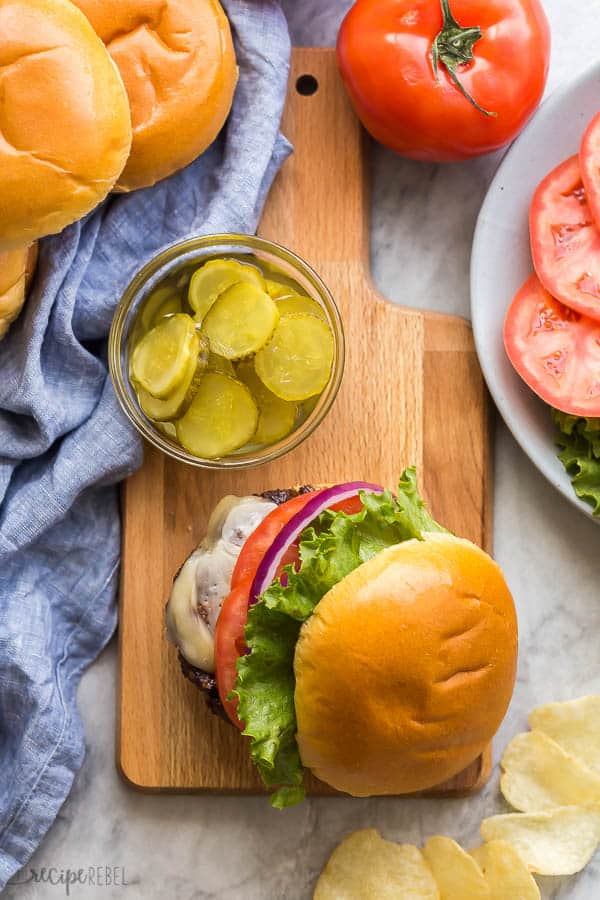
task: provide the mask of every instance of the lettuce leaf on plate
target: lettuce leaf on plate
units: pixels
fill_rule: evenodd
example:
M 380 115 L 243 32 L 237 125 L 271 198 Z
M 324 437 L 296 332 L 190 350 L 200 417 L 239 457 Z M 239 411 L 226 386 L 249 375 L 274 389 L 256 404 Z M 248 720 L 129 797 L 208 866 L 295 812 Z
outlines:
M 600 418 L 587 418 L 570 415 L 553 409 L 553 417 L 558 429 L 557 444 L 561 448 L 559 457 L 571 479 L 576 495 L 592 506 L 594 516 L 600 516 Z
M 295 648 L 302 623 L 308 619 L 323 596 L 350 572 L 385 548 L 410 539 L 423 539 L 424 533 L 446 531 L 432 519 L 418 493 L 414 467 L 405 471 L 400 481 L 397 497 L 386 491 L 381 495 L 361 492 L 362 510 L 352 515 L 326 510 L 302 533 L 299 544 L 300 568 L 286 567 L 287 581 L 284 587 L 277 579 L 250 609 L 245 633 L 249 654 L 238 659 L 238 674 L 235 691 L 239 699 L 238 716 L 245 724 L 244 734 L 251 738 L 251 755 L 266 785 L 279 787 L 271 797 L 271 804 L 278 809 L 292 805 L 304 799 L 303 770 L 296 740 L 296 719 L 294 701 L 295 681 L 293 667 Z

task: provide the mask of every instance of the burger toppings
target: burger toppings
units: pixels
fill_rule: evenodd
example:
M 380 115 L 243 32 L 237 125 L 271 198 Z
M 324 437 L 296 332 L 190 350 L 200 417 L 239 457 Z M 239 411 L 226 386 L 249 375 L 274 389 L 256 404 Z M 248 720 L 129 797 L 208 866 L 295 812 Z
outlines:
M 285 560 L 290 548 L 314 519 L 324 511 L 358 495 L 360 491 L 383 492 L 382 487 L 364 482 L 351 482 L 334 486 L 317 492 L 307 503 L 282 529 L 266 552 L 256 572 L 250 593 L 250 602 L 254 602 L 271 584 L 277 575 L 281 564 Z
M 402 477 L 396 498 L 388 491 L 374 493 L 360 490 L 360 511 L 351 513 L 321 507 L 318 514 L 305 507 L 305 515 L 314 517 L 298 538 L 299 563 L 285 567 L 281 576 L 268 586 L 248 611 L 245 639 L 250 652 L 239 655 L 234 693 L 238 699 L 238 714 L 244 725 L 244 734 L 251 737 L 251 755 L 267 786 L 279 786 L 271 798 L 272 805 L 279 809 L 299 802 L 304 797 L 302 765 L 296 741 L 295 684 L 293 665 L 295 649 L 302 623 L 308 619 L 323 596 L 353 570 L 386 548 L 410 539 L 423 539 L 426 533 L 445 531 L 427 512 L 417 490 L 415 469 L 407 469 Z
M 262 497 L 251 496 L 243 497 L 226 496 L 217 506 L 210 517 L 206 537 L 183 565 L 175 579 L 167 606 L 166 617 L 168 636 L 178 647 L 182 655 L 191 665 L 211 674 L 215 671 L 214 650 L 214 631 L 223 600 L 229 592 L 232 573 L 245 541 L 267 515 L 276 507 L 276 503 Z

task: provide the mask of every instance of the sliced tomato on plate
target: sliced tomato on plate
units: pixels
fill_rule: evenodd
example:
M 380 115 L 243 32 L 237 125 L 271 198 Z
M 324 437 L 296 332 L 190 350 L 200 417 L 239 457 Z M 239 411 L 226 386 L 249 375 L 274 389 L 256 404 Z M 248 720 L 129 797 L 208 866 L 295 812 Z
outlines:
M 600 323 L 581 315 L 553 298 L 533 273 L 516 294 L 508 310 L 504 325 L 504 342 L 509 359 L 518 373 L 532 390 L 547 403 L 563 412 L 586 417 L 600 416 Z
M 217 684 L 221 701 L 231 721 L 239 728 L 244 728 L 237 715 L 237 697 L 229 701 L 228 697 L 234 687 L 237 676 L 237 660 L 246 650 L 244 637 L 251 587 L 258 568 L 266 552 L 285 525 L 316 495 L 314 491 L 291 499 L 277 507 L 263 520 L 247 540 L 243 546 L 231 579 L 231 591 L 222 604 L 215 632 L 215 657 Z M 362 504 L 359 496 L 354 496 L 332 505 L 331 509 L 352 514 L 361 510 Z M 298 541 L 288 548 L 279 568 L 279 575 L 285 565 L 297 562 L 299 558 Z
M 600 112 L 593 117 L 582 138 L 579 154 L 579 162 L 583 184 L 585 189 L 587 200 L 592 214 L 597 225 L 600 225 Z
M 544 287 L 555 297 L 571 308 L 585 315 L 600 319 L 600 233 L 587 202 L 577 155 L 573 156 L 553 170 L 540 184 L 534 194 L 530 209 L 530 235 L 532 256 L 536 272 Z

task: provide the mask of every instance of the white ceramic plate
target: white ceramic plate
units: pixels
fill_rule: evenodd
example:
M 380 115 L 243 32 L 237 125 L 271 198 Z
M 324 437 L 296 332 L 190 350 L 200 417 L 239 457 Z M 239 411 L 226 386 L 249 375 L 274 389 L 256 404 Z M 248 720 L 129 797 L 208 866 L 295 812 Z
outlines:
M 471 307 L 475 340 L 480 363 L 491 394 L 505 422 L 525 452 L 544 475 L 563 495 L 591 518 L 593 508 L 576 497 L 569 478 L 556 454 L 555 432 L 548 407 L 526 386 L 513 369 L 505 353 L 502 334 L 505 314 L 512 297 L 533 269 L 529 248 L 528 215 L 530 199 L 540 180 L 564 159 L 577 152 L 581 136 L 592 116 L 600 110 L 600 64 L 596 64 L 576 80 L 552 94 L 544 103 L 504 157 L 488 191 L 477 222 L 471 260 Z

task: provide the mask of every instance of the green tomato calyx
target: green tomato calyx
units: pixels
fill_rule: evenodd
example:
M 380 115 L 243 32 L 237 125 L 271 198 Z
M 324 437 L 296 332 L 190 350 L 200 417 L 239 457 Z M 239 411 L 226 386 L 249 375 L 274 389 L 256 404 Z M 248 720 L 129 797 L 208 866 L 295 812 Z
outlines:
M 480 112 L 488 117 L 497 116 L 497 113 L 483 108 L 464 87 L 457 73 L 457 68 L 473 60 L 473 46 L 483 36 L 479 26 L 463 27 L 456 21 L 450 9 L 449 0 L 441 0 L 441 4 L 443 19 L 443 26 L 433 42 L 432 47 L 432 56 L 434 72 L 437 80 L 440 61 L 444 65 L 452 81 L 470 103 Z

